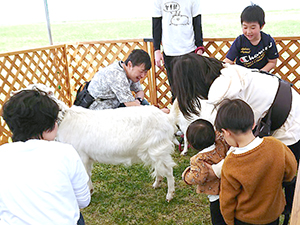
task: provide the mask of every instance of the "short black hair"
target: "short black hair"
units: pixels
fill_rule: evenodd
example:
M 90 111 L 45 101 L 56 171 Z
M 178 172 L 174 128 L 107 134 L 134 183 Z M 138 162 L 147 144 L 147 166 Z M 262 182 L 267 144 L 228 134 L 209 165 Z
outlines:
M 265 23 L 265 14 L 263 9 L 259 6 L 255 4 L 251 4 L 251 5 L 246 7 L 241 14 L 241 24 L 244 22 L 258 22 L 261 28 Z
M 23 90 L 16 94 L 11 97 L 3 106 L 2 110 L 2 114 L 3 118 L 12 132 L 13 134 L 12 138 L 13 142 L 20 141 L 24 142 L 32 138 L 39 139 L 43 138 L 42 134 L 45 131 L 52 131 L 55 127 L 55 123 L 57 119 L 59 110 L 59 106 L 55 101 L 48 97 L 46 93 L 34 90 Z
M 215 131 L 213 126 L 209 121 L 202 119 L 197 119 L 190 124 L 187 130 L 187 139 L 190 145 L 195 149 L 200 151 L 214 144 L 216 136 Z
M 254 115 L 253 111 L 249 105 L 247 103 L 240 99 L 226 99 L 221 102 L 216 116 L 215 123 L 216 130 L 217 129 L 221 133 L 222 129 L 229 130 L 236 134 L 243 133 L 244 133 L 252 129 L 254 122 Z
M 134 50 L 133 50 L 125 61 L 125 65 L 127 66 L 129 61 L 131 61 L 132 65 L 135 66 L 140 66 L 142 64 L 146 65 L 145 66 L 145 70 L 147 70 L 148 71 L 151 67 L 151 60 L 149 54 L 145 51 L 141 49 L 136 49 Z

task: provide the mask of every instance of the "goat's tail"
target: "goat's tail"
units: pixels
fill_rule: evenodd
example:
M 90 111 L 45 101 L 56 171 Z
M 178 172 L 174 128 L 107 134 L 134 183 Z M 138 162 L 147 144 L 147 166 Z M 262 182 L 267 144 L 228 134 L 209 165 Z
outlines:
M 177 98 L 176 98 L 173 103 L 172 108 L 171 106 L 170 113 L 168 115 L 170 122 L 176 126 L 177 125 L 180 113 L 180 111 L 178 103 Z

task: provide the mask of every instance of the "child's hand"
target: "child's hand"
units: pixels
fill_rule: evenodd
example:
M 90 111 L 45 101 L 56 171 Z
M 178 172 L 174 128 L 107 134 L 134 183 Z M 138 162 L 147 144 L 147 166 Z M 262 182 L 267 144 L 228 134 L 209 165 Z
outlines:
M 208 169 L 208 174 L 207 179 L 209 180 L 213 180 L 218 179 L 218 178 L 214 172 L 212 168 L 212 165 L 207 163 L 208 162 L 204 162 Z

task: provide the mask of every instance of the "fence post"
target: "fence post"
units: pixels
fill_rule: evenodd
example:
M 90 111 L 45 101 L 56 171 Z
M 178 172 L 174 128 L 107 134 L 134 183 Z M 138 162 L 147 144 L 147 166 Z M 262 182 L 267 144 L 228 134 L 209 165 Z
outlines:
M 154 105 L 158 105 L 156 85 L 156 80 L 155 65 L 155 61 L 153 43 L 153 39 L 150 38 L 146 39 L 145 37 L 144 41 L 147 45 L 147 51 L 150 56 L 151 60 L 151 62 L 152 66 L 149 72 L 150 72 L 149 81 L 149 82 L 150 102 Z

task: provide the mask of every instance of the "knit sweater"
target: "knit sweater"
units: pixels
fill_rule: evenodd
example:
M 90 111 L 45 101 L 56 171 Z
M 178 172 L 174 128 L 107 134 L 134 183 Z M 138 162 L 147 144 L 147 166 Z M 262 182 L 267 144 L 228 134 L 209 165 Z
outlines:
M 186 168 L 182 175 L 183 179 L 187 184 L 192 185 L 197 185 L 197 193 L 203 193 L 211 195 L 218 195 L 220 190 L 220 179 L 218 178 L 211 180 L 207 180 L 209 170 L 207 166 L 206 166 L 204 162 L 212 165 L 217 163 L 225 158 L 227 152 L 229 147 L 225 141 L 225 140 L 220 139 L 215 141 L 215 147 L 210 151 L 205 152 L 201 151 L 190 159 L 190 165 L 192 166 Z
M 260 145 L 246 152 L 239 154 L 229 153 L 224 162 L 222 169 L 220 199 L 220 205 L 222 214 L 227 224 L 234 225 L 234 218 L 247 223 L 258 224 L 266 224 L 275 221 L 284 210 L 285 200 L 282 185 L 282 181 L 290 181 L 296 176 L 297 164 L 295 157 L 288 147 L 278 140 L 272 137 L 265 137 Z

